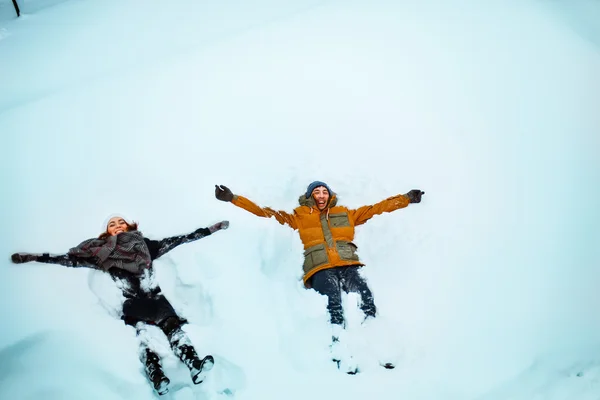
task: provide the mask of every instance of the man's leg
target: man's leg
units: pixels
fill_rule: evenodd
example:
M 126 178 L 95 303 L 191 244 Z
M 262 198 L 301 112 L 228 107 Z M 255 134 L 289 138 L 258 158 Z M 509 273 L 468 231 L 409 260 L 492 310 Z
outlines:
M 366 281 L 359 272 L 360 266 L 352 266 L 348 267 L 343 267 L 342 275 L 343 289 L 347 292 L 359 293 L 361 300 L 360 308 L 365 313 L 365 318 L 374 317 L 376 316 L 376 307 L 374 303 L 374 298 L 372 293 L 368 286 Z
M 371 343 L 370 347 L 372 352 L 377 358 L 379 363 L 386 369 L 394 369 L 396 361 L 399 357 L 396 353 L 396 347 L 390 340 L 389 333 L 392 329 L 384 329 L 386 326 L 386 320 L 381 318 L 374 319 L 376 316 L 376 308 L 373 295 L 360 271 L 360 267 L 346 267 L 342 280 L 344 288 L 347 292 L 359 293 L 361 298 L 361 303 L 360 307 L 365 315 L 365 319 L 363 323 L 364 332 Z
M 319 293 L 328 297 L 328 303 L 327 307 L 330 315 L 330 324 L 344 326 L 344 319 L 341 295 L 341 289 L 339 277 L 339 272 L 336 267 L 331 269 L 326 269 L 315 273 L 311 279 L 311 287 Z
M 330 314 L 330 320 L 332 328 L 332 343 L 330 347 L 332 361 L 334 361 L 339 369 L 350 374 L 355 374 L 357 371 L 357 367 L 347 346 L 347 339 L 346 335 L 341 295 L 340 272 L 340 267 L 323 270 L 318 272 L 312 277 L 311 286 L 319 293 L 328 297 L 328 310 Z
M 178 317 L 169 317 L 159 325 L 167 337 L 174 353 L 190 370 L 193 382 L 197 384 L 201 383 L 205 377 L 204 373 L 212 369 L 214 363 L 214 359 L 210 354 L 202 359 L 199 358 L 188 336 L 181 328 L 185 321 Z

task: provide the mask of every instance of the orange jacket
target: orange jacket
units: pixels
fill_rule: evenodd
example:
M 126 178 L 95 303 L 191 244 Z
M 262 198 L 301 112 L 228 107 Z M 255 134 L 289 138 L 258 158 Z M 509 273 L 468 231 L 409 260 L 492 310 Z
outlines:
M 354 227 L 363 224 L 371 218 L 376 215 L 406 207 L 409 203 L 408 197 L 404 195 L 396 195 L 373 205 L 365 206 L 352 210 L 344 206 L 337 206 L 337 198 L 333 193 L 326 209 L 319 211 L 312 196 L 308 200 L 303 193 L 299 199 L 300 206 L 296 208 L 292 214 L 281 211 L 277 211 L 267 207 L 262 208 L 243 196 L 235 195 L 232 201 L 233 204 L 254 214 L 261 217 L 274 217 L 282 224 L 286 224 L 298 231 L 304 246 L 304 283 L 308 285 L 308 281 L 316 272 L 333 267 L 356 265 L 362 265 L 356 252 L 357 248 L 353 242 L 355 231 Z

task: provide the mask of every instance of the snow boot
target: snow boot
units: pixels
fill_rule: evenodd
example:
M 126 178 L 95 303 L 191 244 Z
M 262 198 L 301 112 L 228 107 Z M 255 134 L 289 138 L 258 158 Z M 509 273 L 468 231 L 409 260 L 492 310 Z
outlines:
M 152 384 L 155 390 L 159 395 L 163 395 L 167 393 L 169 389 L 168 388 L 170 381 L 165 375 L 160 364 L 160 359 L 157 354 L 153 352 L 149 349 L 146 349 L 142 356 L 142 360 L 144 364 L 146 374 L 148 378 Z
M 214 365 L 214 358 L 210 355 L 206 355 L 201 361 L 197 356 L 192 363 L 192 367 L 190 369 L 192 380 L 195 384 L 199 384 L 203 382 L 206 378 L 206 373 L 212 369 Z
M 194 348 L 189 345 L 183 344 L 176 348 L 175 353 L 188 368 L 189 368 L 192 380 L 194 384 L 199 384 L 203 382 L 206 377 L 206 373 L 212 369 L 214 365 L 214 358 L 210 355 L 208 355 L 202 359 L 199 358 Z
M 180 329 L 176 329 L 169 337 L 170 344 L 175 355 L 187 366 L 190 371 L 192 380 L 194 384 L 199 384 L 203 382 L 206 376 L 206 372 L 210 371 L 213 367 L 214 363 L 214 358 L 210 355 L 208 355 L 202 359 L 199 358 L 191 342 L 185 333 Z
M 359 372 L 358 366 L 350 353 L 345 339 L 347 334 L 341 325 L 334 325 L 333 328 L 332 343 L 330 346 L 330 352 L 332 361 L 336 364 L 338 369 L 349 374 L 353 375 Z
M 393 363 L 389 362 L 380 362 L 380 364 L 383 368 L 388 369 L 394 369 L 395 367 L 395 365 Z
M 401 358 L 402 347 L 397 341 L 397 337 L 393 334 L 394 330 L 386 319 L 382 317 L 375 318 L 367 316 L 361 325 L 361 329 L 357 332 L 362 343 L 366 344 L 366 346 L 370 351 L 374 359 L 376 359 L 379 365 L 386 369 L 394 369 Z

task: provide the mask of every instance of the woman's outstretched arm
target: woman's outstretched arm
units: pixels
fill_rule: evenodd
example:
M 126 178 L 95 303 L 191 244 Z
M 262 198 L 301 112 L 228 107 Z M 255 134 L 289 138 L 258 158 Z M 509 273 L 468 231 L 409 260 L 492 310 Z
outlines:
M 169 237 L 161 240 L 154 240 L 146 239 L 146 243 L 148 246 L 152 260 L 158 258 L 180 245 L 198 240 L 207 236 L 221 229 L 226 229 L 230 226 L 228 221 L 222 221 L 207 228 L 200 228 L 193 232 L 188 234 Z
M 51 255 L 48 253 L 39 254 L 29 253 L 16 253 L 11 256 L 12 263 L 19 264 L 29 262 L 39 262 L 53 264 L 57 264 L 69 267 L 75 267 L 98 268 L 97 261 L 93 258 L 83 258 L 67 254 L 57 255 Z

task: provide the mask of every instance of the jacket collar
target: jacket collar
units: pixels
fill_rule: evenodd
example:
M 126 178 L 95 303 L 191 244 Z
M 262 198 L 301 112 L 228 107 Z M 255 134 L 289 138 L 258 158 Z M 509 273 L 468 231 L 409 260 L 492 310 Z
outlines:
M 299 198 L 299 202 L 300 206 L 306 206 L 317 211 L 319 211 L 317 207 L 316 208 L 316 203 L 312 195 L 308 198 L 307 199 L 304 193 Z M 323 211 L 328 210 L 328 209 L 336 206 L 337 204 L 337 196 L 334 194 L 332 194 L 326 207 Z

